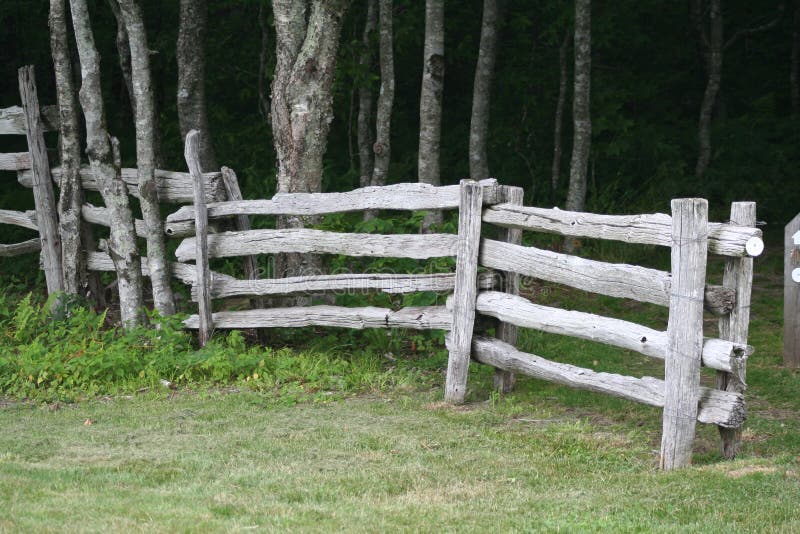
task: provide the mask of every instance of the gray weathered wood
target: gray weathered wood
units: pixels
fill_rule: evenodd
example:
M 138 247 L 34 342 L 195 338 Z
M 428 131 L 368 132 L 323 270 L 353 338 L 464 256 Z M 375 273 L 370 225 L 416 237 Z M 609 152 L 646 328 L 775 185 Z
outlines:
M 23 109 L 19 106 L 13 106 L 0 109 L 0 134 L 22 135 L 26 135 L 26 126 Z M 57 106 L 42 106 L 40 113 L 42 126 L 44 131 L 53 131 L 58 130 L 59 118 Z
M 451 314 L 444 306 L 408 307 L 395 311 L 388 309 L 373 307 L 350 308 L 337 306 L 321 305 L 315 306 L 215 312 L 212 317 L 215 328 L 223 329 L 278 328 L 288 328 L 312 326 L 325 326 L 357 329 L 372 328 L 408 328 L 422 330 L 436 329 L 441 330 L 449 330 L 451 325 Z M 183 322 L 187 329 L 197 329 L 199 325 L 198 315 L 192 315 Z
M 211 286 L 212 282 L 209 264 L 208 235 L 208 223 L 206 206 L 204 198 L 203 179 L 200 163 L 200 133 L 196 130 L 192 130 L 186 135 L 185 150 L 185 157 L 188 168 L 195 184 L 195 194 L 194 203 L 196 236 L 195 241 L 195 253 L 197 276 L 196 290 L 199 313 L 199 343 L 202 348 L 210 338 L 214 324 L 212 319 L 211 296 Z
M 792 272 L 800 267 L 800 246 L 794 243 L 793 236 L 800 231 L 800 213 L 785 226 L 784 269 L 784 306 L 783 311 L 784 333 L 784 344 L 783 363 L 790 368 L 800 368 L 800 282 L 793 281 Z
M 196 266 L 192 264 L 174 262 L 170 262 L 169 267 L 172 276 L 187 285 L 194 285 L 197 283 Z M 106 252 L 89 252 L 87 255 L 87 268 L 92 271 L 109 272 L 115 272 L 113 261 Z M 237 279 L 229 275 L 213 271 L 211 271 L 212 280 L 233 281 Z M 146 258 L 142 258 L 141 274 L 146 277 L 150 276 L 149 268 Z
M 475 302 L 477 294 L 477 274 L 481 227 L 482 189 L 478 182 L 463 179 L 460 185 L 460 196 L 456 258 L 455 284 L 452 305 L 452 341 L 450 345 L 445 388 L 445 401 L 451 403 L 463 403 L 466 393 L 471 344 L 475 319 Z
M 32 164 L 29 152 L 20 152 L 16 153 L 0 153 L 0 170 L 17 171 L 27 169 L 31 169 Z
M 189 203 L 193 201 L 193 189 L 191 178 L 188 173 L 155 169 L 155 176 L 158 189 L 158 198 L 161 203 Z M 225 199 L 225 194 L 220 172 L 203 173 L 204 181 L 205 198 L 207 202 L 216 202 Z M 123 168 L 120 175 L 127 186 L 128 193 L 136 198 L 140 197 L 138 187 L 137 168 Z M 98 192 L 100 185 L 89 166 L 81 166 L 80 175 L 83 189 Z M 32 173 L 26 170 L 18 173 L 18 182 L 25 187 L 31 187 L 32 181 Z M 61 175 L 61 167 L 55 167 L 51 169 L 54 181 L 59 182 Z M 193 217 L 186 220 L 193 220 Z
M 110 227 L 110 214 L 108 209 L 104 207 L 98 207 L 87 203 L 82 206 L 81 212 L 83 219 L 89 223 L 107 227 Z M 176 233 L 168 234 L 170 237 L 177 238 L 195 235 L 195 224 L 181 223 L 174 226 L 173 231 Z M 146 227 L 143 220 L 137 219 L 134 221 L 137 237 L 146 237 L 147 233 Z
M 475 337 L 472 345 L 474 358 L 484 364 L 568 386 L 607 394 L 658 407 L 665 406 L 665 381 L 650 377 L 639 378 L 595 371 L 566 364 L 550 361 L 535 355 L 518 351 L 515 347 L 495 339 Z M 744 402 L 741 394 L 700 387 L 695 410 L 696 420 L 703 423 L 732 427 L 740 426 L 744 418 Z
M 20 243 L 12 244 L 0 244 L 0 257 L 9 257 L 40 251 L 41 249 L 41 242 L 39 238 L 35 238 Z
M 703 345 L 703 296 L 706 272 L 708 226 L 707 221 L 708 205 L 705 199 L 672 199 L 672 237 L 671 264 L 672 282 L 669 311 L 667 356 L 665 362 L 665 392 L 660 463 L 661 469 L 670 470 L 690 465 L 691 461 L 696 422 L 700 383 L 700 370 Z
M 623 320 L 605 317 L 583 312 L 565 310 L 536 304 L 523 297 L 506 294 L 495 291 L 483 291 L 478 294 L 476 308 L 479 313 L 497 318 L 506 323 L 522 327 L 589 340 L 635 351 L 648 356 L 664 360 L 666 355 L 668 342 L 667 333 Z M 743 369 L 745 359 L 753 349 L 745 344 L 720 339 L 706 338 L 703 345 L 702 362 L 706 367 L 731 373 L 738 373 Z
M 485 209 L 483 217 L 485 222 L 507 227 L 551 233 L 568 236 L 593 238 L 671 247 L 671 216 L 664 214 L 621 215 L 606 215 L 522 206 L 503 203 Z M 709 252 L 720 255 L 731 256 L 748 256 L 747 244 L 753 240 L 761 240 L 762 233 L 760 229 L 721 223 L 709 223 Z
M 736 305 L 730 314 L 720 317 L 719 324 L 720 338 L 734 342 L 746 344 L 748 337 L 753 271 L 753 259 L 748 257 L 726 258 L 722 285 L 736 291 Z M 743 393 L 746 389 L 746 367 L 743 361 L 738 373 L 734 374 L 722 372 L 717 373 L 717 389 Z M 756 223 L 756 206 L 754 202 L 736 202 L 732 204 L 730 222 L 745 227 L 754 227 Z M 721 451 L 724 458 L 732 459 L 737 455 L 741 447 L 741 429 L 731 429 L 720 427 Z
M 244 199 L 234 170 L 227 167 L 221 168 L 223 183 L 229 200 L 234 201 L 240 201 Z M 259 276 L 258 257 L 254 255 L 244 256 L 244 275 L 247 280 L 257 280 Z M 237 231 L 247 231 L 251 230 L 250 220 L 247 215 L 239 215 L 235 217 L 236 225 Z M 254 308 L 264 308 L 263 303 L 258 299 L 254 299 L 252 303 Z
M 612 264 L 530 247 L 525 247 L 483 238 L 479 264 L 497 270 L 514 271 L 524 275 L 589 291 L 615 297 L 626 298 L 665 306 L 669 305 L 671 278 L 669 273 L 653 269 L 623 264 Z M 705 291 L 704 302 L 706 310 L 716 315 L 727 313 L 733 308 L 734 292 L 721 286 L 708 286 Z
M 498 369 L 495 373 L 494 380 L 494 389 L 502 393 L 507 393 L 513 390 L 515 382 L 514 373 Z M 497 338 L 516 347 L 518 334 L 516 325 L 501 320 L 496 327 Z M 524 198 L 524 191 L 521 187 L 501 186 L 501 197 L 505 205 L 522 206 Z M 503 272 L 503 291 L 510 295 L 519 295 L 520 275 L 512 271 Z M 501 241 L 521 246 L 522 240 L 522 230 L 513 228 L 501 228 L 497 239 Z
M 430 234 L 426 235 L 408 234 L 385 235 L 373 234 L 341 233 L 299 228 L 297 229 L 266 230 L 254 230 L 243 232 L 223 232 L 208 236 L 208 253 L 211 258 L 244 256 L 255 254 L 274 254 L 287 252 L 339 254 L 354 256 L 391 257 L 423 259 L 435 257 L 455 256 L 456 242 L 457 236 L 452 234 Z M 196 244 L 194 238 L 187 238 L 177 247 L 176 256 L 181 262 L 196 259 Z
M 437 187 L 422 183 L 402 183 L 385 186 L 371 186 L 340 193 L 279 193 L 269 200 L 247 200 L 212 203 L 208 205 L 209 219 L 242 215 L 292 215 L 301 216 L 384 209 L 389 210 L 416 210 L 457 208 L 459 204 L 459 186 L 447 186 Z M 499 201 L 500 195 L 496 180 L 488 179 L 480 182 L 484 190 L 484 203 L 489 204 Z M 194 218 L 192 206 L 185 206 L 167 216 L 167 223 L 190 220 Z
M 249 279 L 241 280 L 215 279 L 211 289 L 212 298 L 225 298 L 239 296 L 265 296 L 328 293 L 336 293 L 347 294 L 356 292 L 377 291 L 394 294 L 402 294 L 423 291 L 450 292 L 455 286 L 455 273 L 421 274 L 371 274 L 347 274 L 307 276 L 271 279 Z M 478 274 L 478 288 L 483 289 L 492 289 L 496 285 L 497 274 L 492 272 Z M 197 292 L 193 287 L 192 300 L 197 299 Z
M 33 193 L 37 216 L 37 225 L 42 246 L 41 260 L 45 274 L 48 295 L 64 290 L 61 256 L 61 241 L 58 229 L 57 206 L 50 171 L 50 167 L 44 140 L 44 129 L 41 118 L 33 66 L 26 66 L 18 70 L 19 89 L 23 107 L 26 137 L 31 158 L 33 182 Z
M 38 231 L 38 227 L 36 223 L 35 215 L 35 211 L 28 211 L 24 212 L 9 210 L 0 210 L 0 223 L 14 225 Z

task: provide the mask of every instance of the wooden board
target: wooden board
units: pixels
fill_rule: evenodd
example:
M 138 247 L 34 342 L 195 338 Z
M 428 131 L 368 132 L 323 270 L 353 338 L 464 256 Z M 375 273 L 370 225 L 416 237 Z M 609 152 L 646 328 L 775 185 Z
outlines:
M 26 129 L 23 109 L 19 106 L 12 106 L 12 107 L 0 109 L 0 135 L 6 134 L 15 135 L 26 135 Z M 55 131 L 59 129 L 59 116 L 57 106 L 52 105 L 50 106 L 43 106 L 40 111 L 41 117 L 41 122 L 45 131 Z
M 0 171 L 17 171 L 27 169 L 31 169 L 32 164 L 29 152 L 20 152 L 16 153 L 0 153 Z
M 784 353 L 783 360 L 785 365 L 790 368 L 800 368 L 800 282 L 793 280 L 792 272 L 796 269 L 800 269 L 800 244 L 794 244 L 794 237 L 800 230 L 800 213 L 785 226 L 784 266 L 784 306 L 783 311 L 784 333 Z

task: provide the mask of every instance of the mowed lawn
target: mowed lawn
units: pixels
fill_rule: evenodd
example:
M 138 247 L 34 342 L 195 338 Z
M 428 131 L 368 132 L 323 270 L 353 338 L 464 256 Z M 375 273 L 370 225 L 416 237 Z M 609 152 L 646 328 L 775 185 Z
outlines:
M 0 408 L 0 531 L 232 531 L 257 530 L 328 531 L 565 531 L 800 531 L 800 472 L 797 458 L 790 454 L 752 455 L 729 463 L 717 459 L 668 475 L 657 471 L 658 410 L 638 412 L 647 420 L 638 424 L 551 408 L 530 409 L 491 400 L 454 409 L 435 402 L 439 392 L 411 392 L 382 397 L 360 397 L 323 404 L 280 406 L 252 393 L 210 393 L 86 402 L 57 409 L 18 404 Z M 717 430 L 703 427 L 702 433 L 709 442 Z

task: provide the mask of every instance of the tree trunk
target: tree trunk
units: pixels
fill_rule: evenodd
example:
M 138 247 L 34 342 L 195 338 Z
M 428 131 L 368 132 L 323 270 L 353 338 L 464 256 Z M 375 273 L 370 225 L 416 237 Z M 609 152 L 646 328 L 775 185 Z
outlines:
M 110 234 L 108 242 L 108 250 L 117 272 L 121 319 L 126 328 L 142 324 L 142 306 L 141 261 L 137 250 L 134 224 L 127 193 L 127 188 L 121 177 L 119 161 L 111 147 L 117 144 L 115 139 L 110 138 L 107 131 L 100 82 L 99 58 L 91 29 L 86 0 L 70 0 L 72 18 L 81 65 L 82 83 L 79 95 L 84 114 L 87 132 L 87 152 L 92 170 L 110 215 Z
M 117 26 L 116 39 L 116 46 L 119 58 L 119 63 L 125 84 L 132 111 L 134 117 L 136 117 L 136 106 L 133 85 L 133 81 L 131 65 L 131 54 L 127 29 L 123 19 L 118 0 L 107 0 L 115 18 Z
M 392 0 L 379 0 L 380 61 L 381 82 L 376 115 L 376 138 L 373 146 L 374 156 L 374 169 L 372 175 L 371 186 L 385 186 L 390 162 L 390 148 L 391 118 L 395 89 L 395 82 L 393 48 L 393 25 Z
M 259 111 L 264 119 L 269 123 L 270 119 L 270 107 L 267 84 L 267 65 L 269 45 L 269 31 L 264 4 L 260 2 L 258 17 L 261 34 L 261 47 L 259 55 L 258 89 L 259 105 Z
M 204 173 L 218 170 L 213 144 L 208 123 L 205 90 L 205 38 L 207 22 L 207 7 L 206 0 L 180 0 L 179 28 L 176 55 L 178 70 L 178 80 L 177 103 L 181 135 L 183 139 L 191 129 L 200 131 L 200 151 L 201 163 Z
M 795 5 L 793 21 L 792 45 L 790 75 L 791 93 L 791 107 L 793 115 L 800 113 L 800 75 L 797 73 L 800 68 L 800 0 L 795 0 Z
M 570 38 L 570 32 L 566 31 L 559 51 L 559 68 L 560 76 L 559 87 L 554 124 L 554 143 L 553 160 L 551 174 L 551 198 L 555 203 L 560 180 L 560 172 L 562 152 L 562 140 L 563 114 L 566 97 L 568 72 L 567 54 Z
M 720 88 L 723 59 L 723 23 L 721 11 L 720 0 L 710 0 L 710 13 L 711 29 L 706 48 L 704 51 L 707 80 L 700 111 L 698 127 L 698 143 L 699 149 L 695 172 L 696 178 L 702 178 L 709 164 L 711 154 L 710 129 L 714 106 Z
M 583 211 L 585 204 L 587 181 L 587 171 L 591 142 L 590 94 L 591 70 L 591 0 L 575 0 L 574 64 L 573 122 L 574 126 L 572 155 L 570 166 L 570 181 L 566 209 L 573 211 Z
M 475 181 L 490 177 L 487 153 L 491 95 L 491 87 L 495 68 L 498 34 L 498 23 L 499 17 L 497 0 L 484 0 L 481 33 L 478 57 L 474 80 L 471 122 L 470 126 L 469 153 L 470 178 Z
M 418 156 L 418 182 L 439 186 L 440 182 L 440 144 L 443 86 L 444 70 L 444 0 L 426 0 L 425 36 L 422 83 L 420 101 L 420 132 Z M 428 231 L 432 225 L 441 224 L 442 216 L 441 211 L 431 211 L 426 214 L 423 224 L 423 231 Z
M 374 96 L 368 74 L 359 86 L 359 108 L 357 122 L 357 131 L 359 151 L 360 176 L 359 183 L 360 187 L 365 187 L 371 184 L 374 165 L 373 149 L 374 137 L 372 126 Z M 373 67 L 373 58 L 371 34 L 376 30 L 378 18 L 377 0 L 367 0 L 367 15 L 362 40 L 363 47 L 358 63 L 365 73 L 371 74 Z
M 80 157 L 79 123 L 67 29 L 65 0 L 51 0 L 49 19 L 51 50 L 54 66 L 57 98 L 59 110 L 61 146 L 60 151 L 62 169 L 58 207 L 64 290 L 67 294 L 89 296 L 89 286 L 85 255 L 82 243 L 82 229 L 81 208 L 84 197 L 79 175 Z
M 321 192 L 323 166 L 323 157 L 327 147 L 327 138 L 332 118 L 332 88 L 342 20 L 350 0 L 313 0 L 309 3 L 293 0 L 273 0 L 276 37 L 276 66 L 272 89 L 272 121 L 273 137 L 278 158 L 278 192 Z M 277 257 L 276 273 L 279 277 L 321 271 L 321 259 L 312 255 L 288 254 Z M 280 217 L 277 225 L 282 228 L 296 228 L 305 226 L 308 220 L 300 217 Z
M 135 116 L 137 159 L 137 174 L 141 208 L 147 231 L 147 255 L 153 294 L 154 307 L 163 316 L 175 314 L 175 307 L 166 252 L 163 221 L 161 217 L 155 174 L 155 138 L 156 120 L 146 32 L 140 7 L 136 0 L 118 0 L 128 37 L 131 61 Z

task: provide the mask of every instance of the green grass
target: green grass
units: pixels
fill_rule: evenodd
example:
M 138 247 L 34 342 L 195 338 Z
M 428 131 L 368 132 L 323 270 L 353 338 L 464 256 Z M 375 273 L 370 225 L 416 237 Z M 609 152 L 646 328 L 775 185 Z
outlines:
M 217 336 L 211 348 L 195 352 L 187 336 L 165 327 L 160 337 L 143 331 L 131 335 L 79 328 L 93 322 L 91 314 L 77 317 L 68 332 L 43 326 L 34 305 L 0 300 L 0 358 L 11 373 L 0 377 L 16 387 L 15 397 L 0 401 L 0 531 L 375 531 L 446 532 L 455 531 L 800 532 L 800 373 L 781 367 L 781 268 L 778 253 L 757 264 L 750 341 L 757 351 L 748 362 L 748 414 L 742 452 L 735 462 L 720 458 L 717 428 L 699 424 L 693 466 L 671 474 L 657 471 L 661 410 L 610 397 L 520 378 L 516 392 L 504 398 L 491 391 L 492 369 L 471 365 L 467 405 L 455 408 L 440 403 L 445 357 L 440 338 L 403 332 L 310 330 L 271 333 L 273 344 L 291 343 L 295 349 L 246 347 L 241 336 Z M 579 340 L 523 330 L 519 347 L 545 357 L 608 372 L 660 376 L 663 365 L 643 356 Z M 536 285 L 529 288 L 538 302 L 623 318 L 662 329 L 666 324 L 665 309 Z M 77 388 L 65 389 L 48 375 L 39 385 L 27 370 L 72 365 L 76 347 L 125 370 L 122 376 L 89 366 Z M 175 392 L 162 387 L 158 378 L 168 378 L 179 385 Z M 709 316 L 708 334 L 713 335 L 716 324 Z M 703 381 L 711 384 L 713 373 L 704 372 Z M 159 362 L 146 356 L 156 350 Z M 321 332 L 328 337 L 308 341 Z

